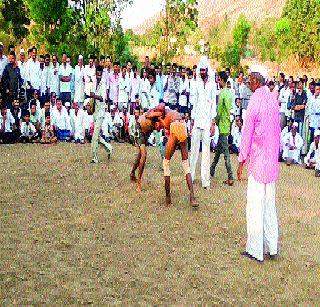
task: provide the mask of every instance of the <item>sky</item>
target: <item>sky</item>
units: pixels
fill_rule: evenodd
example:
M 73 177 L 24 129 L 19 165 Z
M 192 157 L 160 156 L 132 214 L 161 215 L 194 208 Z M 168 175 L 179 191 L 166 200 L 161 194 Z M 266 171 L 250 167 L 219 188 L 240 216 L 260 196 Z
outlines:
M 162 3 L 165 1 L 161 0 L 133 0 L 133 4 L 126 9 L 123 13 L 122 18 L 122 24 L 125 29 L 131 28 L 136 26 L 142 23 L 147 19 L 154 16 L 155 15 L 161 11 Z

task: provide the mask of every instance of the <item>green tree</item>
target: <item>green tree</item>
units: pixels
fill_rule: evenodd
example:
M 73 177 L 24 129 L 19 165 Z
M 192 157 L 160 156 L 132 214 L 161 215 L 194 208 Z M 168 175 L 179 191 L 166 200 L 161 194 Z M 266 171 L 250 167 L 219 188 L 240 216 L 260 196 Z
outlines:
M 232 70 L 236 70 L 240 67 L 241 55 L 241 51 L 239 47 L 236 43 L 228 43 L 225 49 L 222 60 L 223 60 L 223 64 L 229 67 L 234 69 Z
M 302 61 L 319 61 L 320 47 L 320 4 L 319 0 L 287 0 L 283 13 L 283 17 L 287 20 L 290 27 L 290 34 L 291 36 L 289 44 L 290 51 Z M 286 35 L 284 38 L 287 39 Z
M 23 0 L 2 0 L 0 7 L 2 23 L 1 24 L 3 29 L 6 29 L 7 34 L 9 31 L 19 42 L 28 35 L 28 30 L 26 26 L 30 24 L 29 15 L 27 8 Z
M 247 21 L 246 17 L 242 14 L 239 18 L 237 22 L 232 31 L 232 35 L 234 43 L 237 45 L 240 50 L 242 55 L 244 55 L 248 41 L 249 36 L 251 28 L 251 24 Z

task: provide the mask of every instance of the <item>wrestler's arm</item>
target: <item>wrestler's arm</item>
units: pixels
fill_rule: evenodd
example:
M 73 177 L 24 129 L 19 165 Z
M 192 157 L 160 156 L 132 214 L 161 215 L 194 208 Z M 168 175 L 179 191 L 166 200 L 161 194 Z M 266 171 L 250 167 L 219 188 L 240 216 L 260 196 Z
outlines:
M 150 120 L 158 118 L 160 119 L 162 116 L 162 112 L 150 110 L 150 111 L 146 113 L 145 117 L 148 119 L 152 119 Z

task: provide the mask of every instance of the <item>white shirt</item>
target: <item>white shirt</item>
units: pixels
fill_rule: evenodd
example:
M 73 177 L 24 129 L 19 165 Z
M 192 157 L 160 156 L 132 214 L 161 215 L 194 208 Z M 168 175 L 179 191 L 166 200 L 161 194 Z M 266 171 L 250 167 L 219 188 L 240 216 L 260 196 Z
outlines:
M 190 86 L 189 84 L 190 91 L 190 95 L 189 97 L 190 101 L 190 105 L 193 106 L 194 104 L 195 98 L 196 100 L 197 87 L 198 79 L 191 78 L 193 79 L 189 79 Z
M 32 136 L 36 134 L 36 130 L 35 126 L 31 123 L 22 122 L 21 125 L 20 129 L 21 131 L 22 136 L 28 137 Z
M 130 79 L 126 76 L 124 77 L 121 75 L 118 80 L 119 92 L 118 102 L 127 103 L 128 101 L 128 90 L 130 87 Z
M 40 92 L 41 94 L 45 94 L 45 93 L 47 89 L 47 72 L 45 68 L 44 69 L 40 69 L 40 76 L 39 74 L 40 82 Z
M 27 80 L 27 75 L 28 71 L 27 62 L 23 62 L 23 63 L 20 61 L 18 61 L 18 66 L 20 70 L 21 77 L 23 80 L 23 84 L 25 87 Z
M 308 99 L 308 112 L 310 119 L 310 127 L 315 128 L 320 128 L 320 96 L 317 97 L 313 96 Z
M 60 89 L 59 70 L 59 63 L 57 63 L 55 67 L 52 63 L 49 69 L 49 73 L 48 80 L 49 78 L 48 84 L 49 89 L 50 87 L 50 92 L 55 92 L 58 97 L 60 93 Z
M 105 104 L 107 96 L 106 89 L 106 84 L 101 80 L 99 84 L 96 84 L 96 87 L 94 91 L 95 95 L 100 96 L 102 97 L 103 101 L 95 100 L 95 108 L 94 117 L 103 117 L 105 112 Z
M 85 68 L 84 72 L 85 84 L 85 91 L 86 95 L 90 95 L 90 94 L 96 86 L 96 69 L 94 65 L 91 68 L 90 65 L 86 65 Z
M 194 127 L 202 129 L 210 129 L 213 121 L 216 116 L 216 83 L 208 81 L 205 85 L 202 79 L 197 81 L 196 92 L 196 98 L 194 102 L 194 105 L 192 110 L 191 117 L 194 121 Z
M 5 68 L 8 63 L 7 57 L 4 55 L 2 55 L 2 58 L 0 60 L 0 79 L 1 79 L 3 72 Z
M 186 92 L 189 92 L 189 80 L 187 79 L 183 80 L 181 77 L 179 91 L 180 94 L 179 99 L 179 105 L 182 106 L 187 106 L 187 99 Z M 185 91 L 185 92 L 183 95 L 182 93 Z
M 105 113 L 101 129 L 102 129 L 102 134 L 106 137 L 110 137 L 110 133 L 113 129 L 113 123 L 112 118 L 110 112 L 105 112 Z
M 15 123 L 14 117 L 12 115 L 10 111 L 11 110 L 7 110 L 6 119 L 5 123 L 4 132 L 12 132 L 12 128 Z M 4 120 L 2 115 L 0 112 L 0 131 L 2 128 L 3 122 Z
M 240 147 L 242 135 L 242 130 L 241 132 L 238 126 L 234 124 L 231 129 L 231 134 L 233 138 L 233 144 L 238 148 Z
M 74 135 L 75 139 L 83 139 L 84 137 L 85 131 L 86 119 L 85 112 L 81 109 L 79 109 L 77 114 L 76 114 L 74 109 L 71 109 L 70 112 L 70 116 L 71 128 Z
M 84 70 L 85 70 L 84 66 L 80 67 L 81 66 L 77 65 L 76 64 L 74 72 L 75 76 L 75 92 L 74 101 L 79 102 L 83 102 L 84 100 Z
M 93 115 L 89 115 L 86 110 L 85 112 L 84 110 L 85 116 L 85 130 L 86 130 L 90 131 L 91 127 L 91 126 L 94 122 L 93 117 Z
M 29 81 L 33 89 L 39 90 L 40 88 L 41 83 L 40 74 L 41 76 L 40 67 L 40 63 L 36 58 L 36 61 L 32 60 L 34 59 L 29 59 L 27 63 L 28 68 L 27 69 L 27 81 Z
M 59 110 L 56 108 L 54 108 L 52 114 L 52 124 L 56 127 L 61 130 L 71 130 L 70 118 L 67 111 L 65 107 L 62 107 L 61 111 L 57 111 Z
M 116 125 L 120 126 L 121 128 L 123 125 L 123 121 L 121 117 L 119 112 L 115 112 L 114 118 L 113 120 L 113 124 Z
M 291 90 L 288 88 L 283 87 L 280 91 L 279 96 L 279 100 L 281 105 L 280 108 L 280 112 L 283 113 L 288 113 L 288 103 L 291 96 Z
M 297 148 L 295 149 L 300 151 L 303 145 L 303 140 L 299 133 L 296 133 L 295 137 L 293 137 L 292 132 L 288 132 L 284 137 L 284 139 L 282 141 L 284 146 L 289 147 L 293 146 Z M 289 145 L 286 145 L 287 144 Z
M 67 63 L 65 67 L 62 63 L 59 68 L 59 73 L 58 71 L 59 77 L 59 78 L 68 76 L 72 77 L 73 68 L 68 64 Z M 71 80 L 67 82 L 64 82 L 60 80 L 60 93 L 66 93 L 71 92 Z

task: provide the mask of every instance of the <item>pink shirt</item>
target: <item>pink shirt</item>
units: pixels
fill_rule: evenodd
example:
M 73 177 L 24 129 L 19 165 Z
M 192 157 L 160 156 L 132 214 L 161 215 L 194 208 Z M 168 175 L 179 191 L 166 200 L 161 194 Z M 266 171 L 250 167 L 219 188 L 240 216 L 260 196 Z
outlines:
M 248 176 L 252 175 L 256 181 L 266 184 L 277 181 L 279 174 L 279 162 L 280 138 L 281 130 L 280 126 L 279 107 L 278 102 L 275 95 L 271 93 L 268 88 L 263 86 L 263 87 L 257 89 L 252 95 L 248 106 L 245 124 L 243 130 L 242 139 L 240 147 L 239 162 L 245 162 L 248 167 Z
M 119 83 L 118 85 L 119 80 L 119 76 L 115 74 L 113 74 L 109 76 L 109 96 L 110 100 L 111 100 L 115 103 L 119 102 L 118 101 L 119 91 Z

